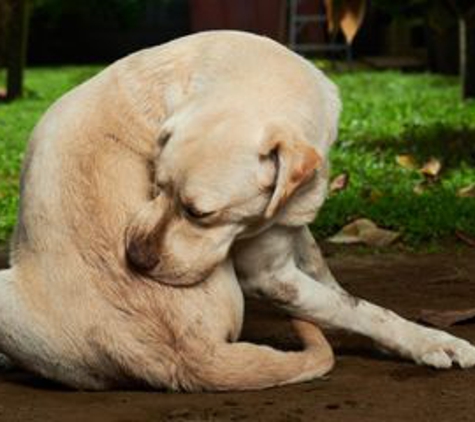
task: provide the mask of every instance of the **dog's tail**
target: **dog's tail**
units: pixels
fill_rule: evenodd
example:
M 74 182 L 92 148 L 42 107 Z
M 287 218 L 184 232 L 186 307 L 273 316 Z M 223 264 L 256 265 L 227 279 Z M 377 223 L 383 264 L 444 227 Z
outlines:
M 298 320 L 293 320 L 293 324 L 304 344 L 304 351 L 288 352 L 279 351 L 270 347 L 241 342 L 235 343 L 226 343 L 219 345 L 207 355 L 198 354 L 191 370 L 194 374 L 192 384 L 181 386 L 187 389 L 194 390 L 198 389 L 211 390 L 253 390 L 312 380 L 321 377 L 329 372 L 334 367 L 334 357 L 331 347 L 318 327 L 310 323 Z

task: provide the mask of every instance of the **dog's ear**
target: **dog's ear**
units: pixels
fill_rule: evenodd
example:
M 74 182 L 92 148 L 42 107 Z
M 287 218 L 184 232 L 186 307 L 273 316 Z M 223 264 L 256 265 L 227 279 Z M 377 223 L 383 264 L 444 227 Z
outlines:
M 125 231 L 125 242 L 126 258 L 129 265 L 138 272 L 145 273 L 153 269 L 159 263 L 159 249 L 160 233 L 166 213 L 165 212 L 162 198 L 159 196 L 149 202 L 132 217 Z
M 272 196 L 265 212 L 265 218 L 271 218 L 278 212 L 287 201 L 290 196 L 301 186 L 309 181 L 322 163 L 322 159 L 315 149 L 301 138 L 297 136 L 289 131 L 285 131 L 279 128 L 274 128 L 268 133 L 260 152 L 260 156 L 265 159 L 274 158 L 276 168 L 275 185 Z

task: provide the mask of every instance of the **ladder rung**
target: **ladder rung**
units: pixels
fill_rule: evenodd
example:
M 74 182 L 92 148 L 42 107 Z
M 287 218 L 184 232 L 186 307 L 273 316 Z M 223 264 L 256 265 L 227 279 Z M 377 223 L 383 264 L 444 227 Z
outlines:
M 325 15 L 297 15 L 293 17 L 294 22 L 297 23 L 302 23 L 315 22 L 317 23 L 326 22 L 326 19 Z

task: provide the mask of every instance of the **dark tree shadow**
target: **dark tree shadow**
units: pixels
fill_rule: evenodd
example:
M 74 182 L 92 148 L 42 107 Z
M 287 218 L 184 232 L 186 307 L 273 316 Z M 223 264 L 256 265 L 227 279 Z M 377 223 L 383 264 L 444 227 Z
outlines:
M 475 165 L 475 129 L 466 127 L 458 128 L 454 128 L 441 123 L 422 127 L 413 126 L 406 128 L 402 134 L 396 138 L 378 139 L 374 139 L 367 141 L 363 141 L 353 144 L 360 149 L 369 153 L 373 153 L 377 151 L 394 153 L 395 155 L 402 154 L 410 154 L 421 164 L 431 157 L 435 157 L 443 161 L 443 168 L 447 169 L 456 168 L 465 163 L 471 166 Z

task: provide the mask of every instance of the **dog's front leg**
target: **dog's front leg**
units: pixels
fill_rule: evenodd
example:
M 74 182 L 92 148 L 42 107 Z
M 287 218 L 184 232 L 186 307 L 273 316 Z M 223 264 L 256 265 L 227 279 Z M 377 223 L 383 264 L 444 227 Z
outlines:
M 293 236 L 290 237 L 295 252 L 294 256 L 297 267 L 313 279 L 334 289 L 343 292 L 344 290 L 336 280 L 330 270 L 324 259 L 319 247 L 316 242 L 308 226 L 303 226 L 303 227 L 292 229 Z
M 384 347 L 418 363 L 440 368 L 447 368 L 456 363 L 465 368 L 475 366 L 475 348 L 468 342 L 441 331 L 424 327 L 404 319 L 393 312 L 363 300 L 358 299 L 350 295 L 337 285 L 329 275 L 329 270 L 321 272 L 321 280 L 312 278 L 298 267 L 298 250 L 297 243 L 301 241 L 299 229 L 273 228 L 264 234 L 237 245 L 233 253 L 238 276 L 245 292 L 268 297 L 295 317 L 331 327 L 345 330 L 364 335 L 371 338 Z M 319 277 L 319 271 L 313 271 L 315 277 Z

